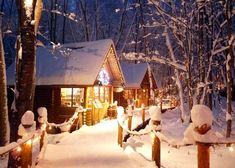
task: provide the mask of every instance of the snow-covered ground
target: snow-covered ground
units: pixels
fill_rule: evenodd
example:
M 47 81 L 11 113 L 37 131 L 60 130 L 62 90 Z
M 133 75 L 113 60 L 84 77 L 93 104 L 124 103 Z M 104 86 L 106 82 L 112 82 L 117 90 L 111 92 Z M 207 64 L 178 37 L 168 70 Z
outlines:
M 49 142 L 44 159 L 40 161 L 37 167 L 42 168 L 46 167 L 49 168 L 70 167 L 93 168 L 93 167 L 100 168 L 111 167 L 113 168 L 118 167 L 127 168 L 136 167 L 134 168 L 143 167 L 156 167 L 154 163 L 151 160 L 151 139 L 150 135 L 138 136 L 131 136 L 126 143 L 123 143 L 123 148 L 119 147 L 117 143 L 117 120 L 104 120 L 94 126 L 85 126 L 78 130 L 70 134 L 66 133 L 50 136 L 48 138 Z M 182 147 L 178 149 L 171 147 L 166 143 L 162 141 L 161 146 L 161 161 L 162 167 L 169 168 L 197 168 L 197 148 L 195 145 Z M 169 111 L 165 112 L 162 116 L 162 133 L 171 140 L 178 141 L 182 141 L 183 137 L 183 133 L 189 124 L 182 124 L 179 118 L 179 113 L 177 109 Z M 211 168 L 235 168 L 235 151 L 230 151 L 227 147 L 223 146 L 210 147 L 210 158 Z M 225 119 L 221 118 L 213 127 L 222 133 L 224 128 L 226 128 L 221 125 L 225 125 Z M 133 128 L 141 122 L 141 113 L 136 112 L 133 117 Z M 217 121 L 217 117 L 223 114 L 222 110 L 218 108 L 215 112 L 214 117 Z M 148 119 L 148 113 L 146 117 Z
M 50 141 L 58 144 L 48 144 L 46 152 L 44 159 L 40 161 L 37 167 L 42 168 L 46 167 L 48 168 L 73 167 L 90 168 L 94 167 L 98 168 L 113 167 L 111 168 L 120 167 L 130 167 L 128 168 L 143 167 L 135 163 L 135 160 L 130 159 L 124 152 L 122 148 L 117 145 L 117 122 L 115 120 L 111 120 L 107 121 L 104 121 L 94 126 L 85 126 L 81 128 L 81 129 L 70 134 L 64 134 L 59 137 L 49 137 Z

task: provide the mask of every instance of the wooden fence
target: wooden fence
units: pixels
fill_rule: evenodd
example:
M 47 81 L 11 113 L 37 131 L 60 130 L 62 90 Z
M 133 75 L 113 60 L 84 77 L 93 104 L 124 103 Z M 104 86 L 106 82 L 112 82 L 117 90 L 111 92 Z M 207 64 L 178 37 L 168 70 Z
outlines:
M 20 139 L 16 142 L 13 142 L 3 147 L 0 147 L 0 156 L 2 156 L 8 153 L 11 155 L 14 155 L 20 157 L 20 164 L 21 168 L 26 168 L 34 166 L 33 164 L 37 164 L 32 162 L 32 151 L 34 142 L 38 141 L 38 142 L 40 145 L 39 151 L 40 153 L 44 144 L 45 132 L 45 130 L 42 130 L 40 129 L 36 131 Z
M 170 146 L 178 148 L 184 146 L 194 145 L 192 144 L 171 144 L 159 130 L 152 131 L 148 132 L 140 133 L 130 130 L 132 121 L 132 117 L 128 117 L 128 128 L 125 128 L 124 124 L 118 118 L 118 145 L 123 146 L 123 130 L 124 130 L 129 134 L 134 135 L 132 136 L 138 135 L 138 136 L 142 135 L 151 134 L 150 135 L 152 139 L 152 161 L 154 161 L 157 167 L 160 168 L 161 166 L 161 141 L 163 141 L 169 144 Z M 200 168 L 210 168 L 210 153 L 209 148 L 214 145 L 224 144 L 228 146 L 232 144 L 235 144 L 235 141 L 230 139 L 225 139 L 224 141 L 216 142 L 196 142 L 197 148 L 197 167 Z M 142 115 L 142 121 L 144 124 L 145 118 L 145 111 L 143 108 Z

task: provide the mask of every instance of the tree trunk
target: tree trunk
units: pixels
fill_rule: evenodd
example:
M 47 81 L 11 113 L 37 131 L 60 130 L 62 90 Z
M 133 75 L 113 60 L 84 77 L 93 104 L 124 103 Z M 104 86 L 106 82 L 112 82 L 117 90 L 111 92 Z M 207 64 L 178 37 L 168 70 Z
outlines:
M 54 18 L 53 20 L 54 16 L 54 13 L 52 11 L 54 8 L 54 0 L 51 0 L 51 4 L 50 9 L 51 7 L 50 20 L 50 41 L 54 42 L 53 33 L 53 25 L 54 21 L 53 23 Z
M 5 0 L 2 0 L 1 4 L 0 11 L 3 12 L 3 9 Z
M 192 36 L 189 32 L 188 28 L 185 28 L 185 37 L 186 37 L 184 41 L 184 50 L 186 57 L 186 63 L 187 79 L 188 96 L 188 100 L 189 110 L 191 110 L 193 105 L 193 101 L 192 86 L 192 76 L 191 67 L 192 53 Z M 183 12 L 183 17 L 187 18 L 187 13 L 186 0 L 185 0 L 181 3 L 183 3 L 184 13 Z M 191 25 L 190 26 L 191 28 Z
M 185 120 L 185 115 L 184 100 L 183 95 L 184 97 L 182 82 L 181 84 L 180 77 L 180 73 L 178 69 L 175 69 L 176 83 L 177 86 L 179 90 L 180 104 L 180 113 L 181 121 L 184 122 Z M 176 57 L 174 52 L 173 49 L 170 39 L 169 33 L 167 28 L 165 28 L 166 38 L 166 43 L 169 50 L 169 53 L 171 57 L 173 62 L 176 62 Z
M 232 92 L 233 81 L 232 74 L 234 59 L 232 44 L 234 42 L 230 42 L 231 40 L 231 36 L 232 30 L 231 32 L 232 26 L 232 21 L 231 17 L 232 13 L 232 7 L 231 0 L 227 0 L 226 7 L 226 12 L 227 26 L 228 40 L 229 50 L 227 56 L 226 70 L 227 84 L 227 113 L 226 117 L 227 125 L 226 137 L 230 137 L 232 129 Z
M 0 13 L 0 147 L 4 146 L 9 143 L 9 136 L 10 132 L 9 127 L 8 113 L 7 98 L 6 72 L 5 61 L 3 45 L 2 40 L 1 21 L 2 23 L 2 13 Z M 4 156 L 6 160 L 8 157 L 8 156 Z M 3 164 L 2 166 L 4 166 Z
M 55 10 L 57 10 L 57 0 L 51 0 L 51 19 L 50 17 L 51 21 L 50 36 L 50 40 L 55 43 L 56 43 L 56 27 L 57 13 L 56 15 Z
M 198 31 L 199 35 L 198 42 L 198 69 L 199 83 L 203 83 L 205 82 L 205 78 L 204 59 L 204 34 L 203 30 L 204 22 L 204 11 L 205 7 L 203 7 L 205 1 L 201 1 L 199 2 L 198 3 L 198 10 L 199 8 L 198 17 Z M 199 91 L 197 97 L 197 103 L 200 104 L 200 102 L 203 92 L 203 88 L 199 88 Z
M 98 5 L 98 0 L 95 0 L 94 5 L 94 10 L 95 14 L 94 18 L 95 16 L 94 21 L 94 29 L 93 33 L 94 33 L 93 37 L 95 37 L 92 39 L 97 40 L 98 40 L 98 18 L 99 14 Z
M 143 34 L 141 42 L 143 42 L 143 47 L 145 56 L 149 55 L 148 54 L 148 49 L 147 51 L 148 47 L 147 42 L 147 38 L 146 34 L 147 36 L 147 31 L 145 26 L 144 13 L 144 8 L 143 10 L 144 5 L 144 1 L 142 0 L 138 0 L 138 2 L 140 6 L 139 9 L 140 7 L 140 20 L 141 26 L 143 30 Z
M 64 45 L 65 41 L 65 33 L 66 21 L 66 17 L 63 17 L 63 24 L 62 37 L 62 42 Z M 67 5 L 68 1 L 66 0 L 64 0 L 64 13 L 66 16 L 67 12 Z
M 35 11 L 39 12 L 40 11 L 35 10 L 36 2 L 38 0 L 32 0 L 32 3 L 28 2 L 27 7 L 24 1 L 17 3 L 19 10 L 19 24 L 20 28 L 19 29 L 21 42 L 22 52 L 21 60 L 21 64 L 17 65 L 18 66 L 18 70 L 17 77 L 18 81 L 16 83 L 16 93 L 17 91 L 18 95 L 16 98 L 16 108 L 19 115 L 19 118 L 21 118 L 25 111 L 29 110 L 33 110 L 34 93 L 35 87 L 35 77 L 36 69 L 35 71 L 36 57 L 36 46 L 35 48 L 36 41 L 35 28 L 35 24 L 32 24 L 32 21 L 36 19 L 35 16 L 36 16 Z M 33 10 L 28 10 L 31 9 Z
M 58 41 L 56 36 L 57 32 L 56 34 L 57 26 L 57 13 L 54 13 L 54 21 L 53 19 L 54 24 L 53 31 L 54 42 L 57 43 Z M 57 10 L 58 8 L 58 4 L 57 0 L 55 0 L 54 9 Z
M 124 30 L 124 26 L 125 22 L 124 21 L 124 16 L 125 18 L 127 8 L 128 0 L 124 0 L 124 5 L 120 19 L 119 24 L 118 23 L 119 27 L 117 37 L 117 39 L 115 41 L 115 46 L 118 47 L 120 42 L 120 40 Z
M 84 1 L 84 5 L 82 1 L 83 0 L 80 0 L 80 4 L 83 16 L 84 22 L 84 28 L 85 34 L 84 32 L 85 36 L 85 41 L 89 41 L 89 37 L 88 26 L 87 11 L 87 3 L 88 2 Z

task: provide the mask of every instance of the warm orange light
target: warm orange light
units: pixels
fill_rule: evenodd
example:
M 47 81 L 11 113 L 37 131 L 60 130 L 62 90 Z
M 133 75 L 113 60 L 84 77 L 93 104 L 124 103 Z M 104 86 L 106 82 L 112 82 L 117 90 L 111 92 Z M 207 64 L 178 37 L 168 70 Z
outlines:
M 229 151 L 232 152 L 234 151 L 233 147 L 229 146 L 231 147 L 228 147 Z
M 152 133 L 151 131 L 150 136 L 153 144 L 155 137 L 155 133 L 153 132 Z
M 26 144 L 27 145 L 31 145 L 32 144 L 32 140 L 31 139 L 27 141 Z
M 23 151 L 21 150 L 23 149 L 19 146 L 20 147 L 17 147 L 16 151 L 19 152 Z
M 71 96 L 72 92 L 72 88 L 61 88 L 61 95 L 65 97 L 67 96 Z

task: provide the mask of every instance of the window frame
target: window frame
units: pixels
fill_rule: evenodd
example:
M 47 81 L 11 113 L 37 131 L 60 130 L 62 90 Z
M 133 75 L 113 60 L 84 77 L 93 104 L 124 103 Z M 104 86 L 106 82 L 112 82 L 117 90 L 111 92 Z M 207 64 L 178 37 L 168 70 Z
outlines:
M 75 101 L 74 96 L 74 89 L 83 89 L 83 102 L 79 104 L 81 104 L 81 106 L 85 106 L 85 88 L 83 87 L 61 87 L 60 90 L 60 107 L 62 107 L 75 108 L 79 106 L 73 105 L 74 99 Z M 62 90 L 63 89 L 71 89 L 70 105 L 71 106 L 62 105 L 62 92 L 61 94 Z

